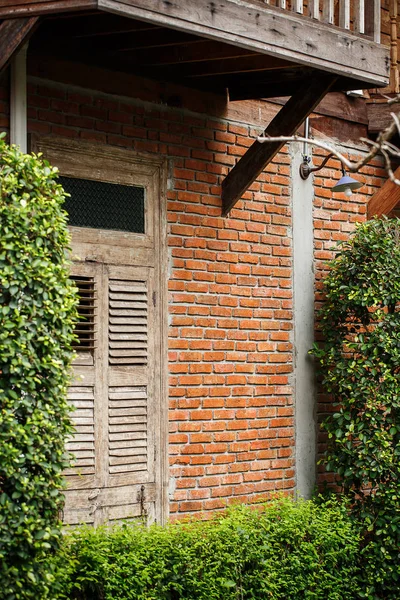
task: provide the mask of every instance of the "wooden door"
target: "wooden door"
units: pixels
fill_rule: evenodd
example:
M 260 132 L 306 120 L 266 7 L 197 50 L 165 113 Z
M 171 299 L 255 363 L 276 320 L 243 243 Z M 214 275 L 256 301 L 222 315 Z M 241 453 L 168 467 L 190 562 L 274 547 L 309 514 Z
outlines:
M 163 183 L 161 163 L 142 160 L 128 152 L 97 148 L 42 139 L 38 145 L 48 159 L 61 170 L 61 182 L 72 195 L 67 204 L 72 222 L 79 224 L 71 226 L 73 264 L 70 272 L 79 290 L 81 320 L 77 328 L 79 341 L 69 394 L 75 433 L 66 446 L 75 457 L 74 465 L 66 472 L 67 485 L 64 521 L 70 524 L 84 523 L 97 524 L 144 517 L 149 521 L 162 521 L 165 515 L 165 428 L 163 399 L 165 364 L 164 333 L 162 250 L 160 204 Z M 139 225 L 125 225 L 135 207 L 126 212 L 125 199 L 129 204 L 132 193 L 141 199 Z

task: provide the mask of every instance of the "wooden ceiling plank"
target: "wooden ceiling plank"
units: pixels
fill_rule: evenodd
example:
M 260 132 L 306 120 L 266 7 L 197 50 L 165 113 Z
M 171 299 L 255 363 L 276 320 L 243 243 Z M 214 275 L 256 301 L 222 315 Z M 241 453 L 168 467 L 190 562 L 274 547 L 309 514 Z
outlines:
M 184 63 L 182 64 L 178 63 L 165 65 L 161 63 L 151 65 L 151 76 L 158 78 L 176 81 L 190 85 L 196 85 L 198 80 L 209 78 L 211 82 L 210 89 L 213 89 L 213 83 L 210 78 L 217 77 L 221 77 L 231 79 L 240 77 L 245 74 L 254 73 L 264 73 L 268 70 L 291 68 L 293 64 L 263 55 L 254 55 L 250 57 L 244 57 L 238 56 L 234 58 L 217 60 L 205 60 L 204 62 Z M 132 57 L 123 56 L 118 62 L 122 61 L 126 68 L 130 63 L 134 71 L 139 65 L 141 70 L 148 69 L 149 65 L 140 61 Z
M 130 31 L 117 33 L 111 32 L 106 36 L 100 36 L 98 40 L 95 38 L 76 35 L 71 27 L 71 31 L 65 30 L 53 31 L 51 24 L 45 25 L 40 37 L 37 41 L 37 47 L 45 47 L 54 40 L 55 45 L 59 46 L 63 44 L 67 47 L 71 45 L 72 38 L 74 49 L 84 53 L 94 53 L 98 51 L 107 51 L 107 54 L 121 52 L 121 57 L 127 50 L 133 53 L 140 50 L 145 51 L 149 49 L 187 45 L 200 42 L 199 38 L 189 33 L 162 28 L 155 26 L 151 26 L 151 29 L 141 29 Z
M 313 110 L 330 90 L 337 78 L 333 76 L 321 74 L 311 80 L 305 80 L 272 121 L 265 130 L 264 135 L 273 137 L 293 135 L 305 119 Z M 262 143 L 255 141 L 226 177 L 222 184 L 222 212 L 224 216 L 229 212 L 247 189 L 255 180 L 274 157 L 285 144 L 284 142 Z
M 131 56 L 140 63 L 144 65 L 152 66 L 169 65 L 192 63 L 196 63 L 242 57 L 255 57 L 259 55 L 248 50 L 242 48 L 208 40 L 200 39 L 196 43 L 167 47 L 161 54 L 158 50 L 134 51 Z M 130 56 L 130 52 L 126 53 Z
M 142 32 L 140 31 L 133 36 L 129 36 L 129 39 L 123 39 L 127 36 L 121 36 L 112 44 L 113 51 L 126 52 L 164 47 L 168 47 L 198 43 L 201 41 L 197 36 L 188 32 L 182 32 L 171 29 L 163 28 L 158 28 L 158 31 L 151 37 L 146 31 Z
M 28 16 L 35 16 L 85 10 L 97 8 L 98 0 L 44 0 L 40 1 L 30 0 L 2 0 L 0 8 L 0 18 L 14 18 Z
M 108 42 L 108 36 L 114 36 L 117 40 L 122 36 L 140 31 L 155 31 L 160 29 L 159 26 L 126 18 L 108 13 L 98 11 L 94 12 L 89 12 L 85 11 L 84 13 L 67 13 L 48 16 L 41 26 L 41 37 L 49 41 L 56 40 L 63 38 L 81 38 L 81 39 L 96 42 L 98 37 L 100 43 Z
M 369 200 L 367 208 L 367 218 L 370 219 L 376 216 L 380 217 L 384 215 L 389 215 L 400 201 L 400 187 L 390 180 L 388 179 L 384 184 Z M 400 179 L 400 167 L 398 167 L 394 174 L 397 179 Z
M 0 25 L 0 73 L 7 67 L 12 57 L 29 39 L 33 33 L 38 22 L 39 17 L 22 17 L 24 18 L 11 19 L 3 21 Z

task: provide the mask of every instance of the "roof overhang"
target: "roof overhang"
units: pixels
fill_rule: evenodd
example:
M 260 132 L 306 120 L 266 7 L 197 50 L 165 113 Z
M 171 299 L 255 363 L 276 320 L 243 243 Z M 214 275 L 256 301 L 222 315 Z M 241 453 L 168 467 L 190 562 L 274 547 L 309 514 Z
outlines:
M 219 0 L 215 2 L 196 0 L 93 0 L 3 0 L 0 10 L 0 18 L 41 15 L 80 10 L 98 9 L 223 42 L 257 52 L 323 71 L 359 82 L 359 88 L 379 87 L 387 85 L 389 76 L 389 48 L 376 43 L 364 36 L 357 36 L 346 30 L 265 4 L 259 0 Z

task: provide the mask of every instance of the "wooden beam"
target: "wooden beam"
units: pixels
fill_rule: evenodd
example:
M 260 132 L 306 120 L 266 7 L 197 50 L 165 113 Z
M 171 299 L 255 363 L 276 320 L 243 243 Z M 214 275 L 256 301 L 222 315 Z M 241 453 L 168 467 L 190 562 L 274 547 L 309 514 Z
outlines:
M 98 9 L 182 31 L 234 45 L 256 52 L 273 55 L 279 58 L 324 71 L 358 79 L 364 87 L 373 87 L 387 84 L 389 76 L 389 49 L 348 31 L 342 30 L 288 11 L 278 11 L 275 7 L 259 3 L 253 6 L 249 3 L 235 0 L 218 0 L 218 2 L 208 2 L 196 0 L 176 0 L 172 2 L 164 0 L 98 0 Z
M 268 136 L 288 136 L 293 135 L 304 120 L 320 102 L 336 81 L 336 77 L 321 75 L 308 82 L 308 80 L 303 83 L 267 127 L 264 133 Z M 241 197 L 246 190 L 260 174 L 266 166 L 285 144 L 284 142 L 262 143 L 255 141 L 226 177 L 222 184 L 222 214 L 226 215 Z
M 379 217 L 385 215 L 389 215 L 391 212 L 400 201 L 400 187 L 390 180 L 387 180 L 381 188 L 370 198 L 367 208 L 367 218 L 370 219 L 375 216 Z M 400 167 L 398 167 L 394 173 L 396 178 L 400 178 Z
M 28 41 L 34 30 L 38 22 L 38 17 L 23 17 L 25 18 L 12 19 L 4 21 L 0 24 L 0 73 L 6 68 L 13 55 Z
M 393 112 L 397 113 L 398 109 L 396 105 L 388 105 L 386 100 L 380 102 L 367 102 L 368 121 L 369 119 L 368 129 L 369 133 L 379 133 L 383 129 L 389 126 L 393 121 L 391 114 Z
M 0 18 L 12 18 L 28 16 L 38 16 L 46 14 L 52 14 L 97 8 L 97 0 L 2 0 L 0 8 Z
M 366 102 L 361 98 L 352 98 L 341 92 L 329 92 L 323 99 L 313 112 L 322 115 L 361 124 L 368 125 L 368 116 Z M 271 98 L 268 102 L 275 104 L 283 105 L 287 103 L 287 98 Z

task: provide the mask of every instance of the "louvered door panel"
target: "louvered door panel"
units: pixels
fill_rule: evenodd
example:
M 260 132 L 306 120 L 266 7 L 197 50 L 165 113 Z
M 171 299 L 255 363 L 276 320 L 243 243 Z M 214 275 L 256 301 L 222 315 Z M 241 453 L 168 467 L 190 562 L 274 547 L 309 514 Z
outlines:
M 148 305 L 147 288 L 145 281 L 127 281 L 116 279 L 110 279 L 109 286 L 109 361 L 111 365 L 121 364 L 126 365 L 147 365 Z
M 72 453 L 74 457 L 73 463 L 73 467 L 67 470 L 65 474 L 71 476 L 94 475 L 95 471 L 95 441 L 94 418 L 94 387 L 84 387 L 70 386 L 68 393 L 68 399 L 71 405 L 72 410 L 71 415 L 74 428 L 74 433 L 68 441 L 66 447 L 67 451 Z
M 125 486 L 129 483 L 133 485 L 147 485 L 154 480 L 154 378 L 150 367 L 154 349 L 154 315 L 153 294 L 153 269 L 117 266 L 108 266 L 109 321 L 108 326 L 108 363 L 108 485 L 112 487 Z
M 147 431 L 148 427 L 147 404 L 147 389 L 144 385 L 135 387 L 110 387 L 109 400 L 109 468 L 110 474 L 147 471 Z

